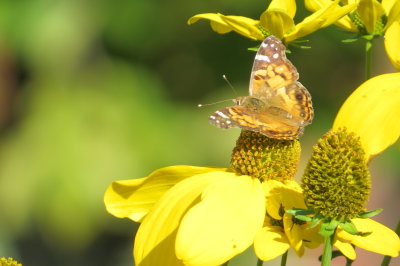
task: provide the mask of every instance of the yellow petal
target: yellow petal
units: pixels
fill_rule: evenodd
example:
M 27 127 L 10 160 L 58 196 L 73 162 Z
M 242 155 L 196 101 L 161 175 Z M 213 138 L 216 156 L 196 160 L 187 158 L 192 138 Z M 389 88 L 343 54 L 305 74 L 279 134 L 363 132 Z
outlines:
M 231 178 L 222 180 L 214 183 L 206 188 L 202 195 L 202 199 L 200 203 L 190 209 L 184 217 L 177 233 L 176 246 L 176 255 L 187 265 L 219 265 L 224 263 L 236 255 L 242 252 L 246 249 L 253 243 L 256 232 L 262 227 L 265 214 L 265 203 L 263 191 L 259 180 L 246 176 L 237 176 L 232 173 Z
M 125 180 L 116 181 L 111 184 L 106 191 L 104 196 L 104 200 L 107 211 L 111 214 L 119 218 L 128 218 L 139 223 L 152 207 L 157 200 L 169 189 L 174 185 L 180 181 L 191 176 L 212 171 L 221 170 L 221 169 L 205 167 L 185 166 L 181 166 L 174 166 L 162 168 L 155 171 L 148 176 L 144 178 Z
M 314 12 L 319 10 L 326 6 L 328 6 L 332 4 L 332 0 L 305 0 L 305 5 L 308 10 Z M 343 16 L 334 23 L 337 26 L 349 31 L 353 32 L 357 32 L 357 27 L 356 27 L 348 16 Z M 352 9 L 349 13 L 356 8 L 356 5 L 352 5 L 351 9 Z
M 301 186 L 295 181 L 287 181 L 284 183 L 287 189 L 282 190 L 282 204 L 286 210 L 294 208 L 308 209 L 307 208 L 305 204 Z
M 306 0 L 304 1 L 306 9 L 312 12 L 318 11 L 324 7 L 329 5 L 333 3 L 332 2 L 331 0 Z
M 400 113 L 400 73 L 391 73 L 375 77 L 365 82 L 350 95 L 342 106 L 337 115 L 333 127 L 334 130 L 344 127 L 360 136 L 362 145 L 369 160 L 375 155 L 380 153 L 395 142 L 399 138 L 400 132 L 400 125 L 399 121 Z
M 389 28 L 387 30 L 385 34 L 385 38 L 384 42 L 386 51 L 390 60 L 395 68 L 400 71 L 400 51 L 399 47 L 400 41 L 400 20 L 393 22 Z M 400 1 L 397 2 L 400 3 Z
M 302 190 L 298 183 L 294 181 L 288 181 L 284 183 L 274 180 L 269 180 L 262 183 L 265 193 L 267 213 L 273 218 L 278 220 L 282 219 L 280 210 L 282 204 L 284 208 L 286 210 L 293 208 L 301 208 L 306 209 L 304 198 L 302 194 Z
M 266 202 L 266 208 L 268 215 L 277 220 L 281 220 L 282 218 L 280 211 L 282 200 L 281 190 L 284 185 L 282 184 L 284 183 L 274 180 L 268 180 L 262 183 L 262 185 L 264 190 Z
M 258 28 L 257 26 L 259 22 L 250 18 L 245 17 L 241 16 L 225 16 L 221 14 L 217 13 L 218 14 L 212 13 L 207 13 L 203 14 L 199 14 L 192 17 L 188 20 L 188 24 L 190 25 L 196 22 L 201 19 L 206 19 L 210 20 L 210 24 L 213 30 L 220 34 L 224 34 L 229 32 L 233 30 L 242 35 L 249 38 L 257 40 L 263 40 L 264 36 Z
M 262 15 L 260 17 L 260 25 L 264 27 L 267 31 L 279 39 L 282 39 L 285 33 L 290 31 L 295 27 L 294 22 L 290 15 L 278 9 L 269 9 L 265 11 L 264 11 Z
M 213 30 L 218 33 L 223 34 L 227 33 L 233 30 L 232 29 L 232 28 L 224 22 L 221 18 L 221 14 L 211 13 L 206 13 L 202 14 L 199 14 L 192 17 L 188 20 L 188 24 L 190 25 L 196 22 L 201 19 L 206 19 L 210 20 L 210 25 Z
M 392 1 L 383 1 L 382 4 L 385 10 L 387 15 L 388 15 L 387 22 L 385 27 L 387 28 L 391 26 L 394 21 L 399 21 L 400 17 L 400 1 L 394 1 L 390 0 Z
M 289 241 L 291 247 L 295 250 L 296 254 L 300 257 L 303 256 L 304 252 L 303 239 L 303 235 L 302 233 L 303 229 L 298 225 L 293 223 L 293 216 L 286 213 L 285 213 L 283 217 L 284 230 L 287 237 Z
M 340 240 L 341 239 L 336 239 L 333 244 L 334 246 L 335 247 L 342 252 L 342 254 L 351 260 L 355 260 L 356 258 L 356 253 L 352 245 L 351 244 Z
M 259 21 L 250 18 L 239 16 L 226 16 L 220 15 L 222 20 L 228 25 L 236 32 L 246 37 L 256 40 L 264 40 L 265 36 L 262 33 L 258 27 Z
M 382 0 L 381 3 L 384 8 L 384 9 L 386 13 L 386 14 L 390 14 L 389 13 L 395 3 L 399 1 L 397 0 Z
M 324 238 L 319 234 L 319 231 L 320 227 L 318 226 L 311 228 L 307 228 L 309 227 L 309 223 L 306 224 L 302 226 L 303 230 L 303 243 L 305 247 L 312 249 L 316 248 L 322 244 L 324 242 Z
M 294 0 L 272 0 L 268 8 L 268 10 L 280 9 L 282 11 L 286 13 L 293 19 L 296 13 L 296 1 Z
M 382 18 L 380 17 L 385 14 L 385 11 L 382 5 L 376 0 L 360 0 L 358 6 L 357 10 L 360 17 L 365 27 L 370 34 L 374 33 L 375 26 L 377 21 Z
M 355 4 L 342 7 L 338 6 L 338 0 L 336 0 L 329 5 L 325 6 L 319 10 L 304 19 L 303 21 L 296 25 L 294 30 L 286 35 L 285 36 L 285 41 L 289 42 L 307 35 L 317 30 L 328 26 L 334 23 L 339 19 L 347 14 L 356 8 Z
M 321 18 L 325 19 L 324 20 L 323 27 L 326 27 L 334 23 L 339 23 L 340 25 L 340 21 L 343 21 L 342 23 L 346 21 L 348 21 L 346 19 L 342 20 L 343 18 L 347 18 L 349 22 L 350 21 L 351 21 L 346 15 L 348 14 L 357 8 L 357 4 L 351 4 L 344 6 L 336 5 L 328 6 L 325 12 L 321 14 Z
M 264 261 L 271 260 L 280 256 L 288 250 L 290 246 L 286 235 L 282 232 L 273 227 L 264 227 L 258 231 L 255 237 L 254 242 L 254 246 L 255 252 L 258 258 Z
M 175 255 L 175 239 L 177 230 L 183 216 L 193 205 L 197 203 L 202 192 L 208 185 L 221 180 L 233 178 L 231 173 L 220 171 L 214 171 L 193 176 L 178 183 L 166 192 L 155 204 L 140 226 L 135 238 L 134 251 L 134 256 L 136 265 L 146 266 L 161 265 L 184 265 Z
M 343 230 L 339 226 L 337 233 L 337 238 L 347 240 L 352 244 L 364 249 L 377 253 L 394 257 L 398 256 L 400 249 L 400 240 L 398 236 L 395 232 L 383 225 L 371 219 L 365 219 L 357 218 L 351 220 L 359 232 L 371 232 L 371 234 L 367 236 L 361 236 L 353 235 L 349 234 Z
M 358 32 L 358 28 L 357 27 L 348 16 L 343 16 L 343 17 L 336 21 L 334 24 L 339 27 L 345 30 L 352 32 Z

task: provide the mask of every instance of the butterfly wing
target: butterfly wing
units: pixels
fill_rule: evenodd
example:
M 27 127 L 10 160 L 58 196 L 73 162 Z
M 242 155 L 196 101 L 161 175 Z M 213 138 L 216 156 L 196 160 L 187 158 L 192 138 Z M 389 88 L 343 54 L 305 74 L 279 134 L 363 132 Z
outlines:
M 293 139 L 297 138 L 302 134 L 304 127 L 312 121 L 313 117 L 313 111 L 310 94 L 307 90 L 301 83 L 297 82 L 299 75 L 296 69 L 290 61 L 286 58 L 285 47 L 280 40 L 273 36 L 268 36 L 261 45 L 256 55 L 251 74 L 249 92 L 250 96 L 237 98 L 237 105 L 219 110 L 212 114 L 209 118 L 210 123 L 221 128 L 239 127 L 245 129 L 261 133 L 268 137 L 278 139 Z
M 248 130 L 258 132 L 270 138 L 282 139 L 289 140 L 294 139 L 299 137 L 303 131 L 303 127 L 296 126 L 289 123 L 282 123 L 280 116 L 265 115 L 261 109 L 252 108 L 248 108 L 248 106 L 240 105 L 229 107 L 219 110 L 212 114 L 209 118 L 210 123 L 221 128 L 225 129 L 233 127 L 237 127 Z
M 261 97 L 261 99 L 266 102 L 266 106 L 264 113 L 268 114 L 272 116 L 278 116 L 282 119 L 278 120 L 283 123 L 295 126 L 301 126 L 303 127 L 311 123 L 314 115 L 311 99 L 311 96 L 306 88 L 299 82 L 295 81 L 295 82 L 279 89 L 271 93 L 271 96 L 266 99 Z
M 297 70 L 291 62 L 286 58 L 285 47 L 279 39 L 271 35 L 264 40 L 261 44 L 254 61 L 250 78 L 249 93 L 251 96 L 260 97 L 264 97 L 284 86 L 288 85 L 297 80 L 299 77 Z
M 313 116 L 313 112 L 311 96 L 305 87 L 301 83 L 296 80 L 300 77 L 294 65 L 287 59 L 285 52 L 285 47 L 280 40 L 273 36 L 268 36 L 261 45 L 255 58 L 251 75 L 249 91 L 250 95 L 258 98 L 262 100 L 266 103 L 266 108 L 263 113 L 273 116 L 278 116 L 283 119 L 278 119 L 278 123 L 283 123 L 294 126 L 305 126 L 311 123 Z

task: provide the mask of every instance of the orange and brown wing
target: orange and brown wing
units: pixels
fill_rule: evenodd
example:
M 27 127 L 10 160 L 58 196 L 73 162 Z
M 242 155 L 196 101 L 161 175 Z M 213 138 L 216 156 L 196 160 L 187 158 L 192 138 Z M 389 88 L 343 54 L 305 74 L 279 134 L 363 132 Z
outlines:
M 267 115 L 268 114 L 279 116 L 284 120 L 280 122 L 292 125 L 303 126 L 303 127 L 311 123 L 314 115 L 311 99 L 311 96 L 306 88 L 299 82 L 295 81 L 295 82 L 280 89 L 273 93 L 273 95 L 266 99 L 261 98 L 266 104 L 267 108 L 262 112 Z
M 249 92 L 251 96 L 259 97 L 268 95 L 271 92 L 295 82 L 299 77 L 297 70 L 291 62 L 287 58 L 285 52 L 285 47 L 280 40 L 273 36 L 269 36 L 262 43 L 255 57 L 250 79 Z
M 233 127 L 237 127 L 248 130 L 258 132 L 268 137 L 278 139 L 290 140 L 298 138 L 303 133 L 303 127 L 296 126 L 281 122 L 281 117 L 273 115 L 269 115 L 263 114 L 262 110 L 255 110 L 241 105 L 237 105 L 219 110 L 212 114 L 209 118 L 210 123 L 218 127 L 225 129 Z

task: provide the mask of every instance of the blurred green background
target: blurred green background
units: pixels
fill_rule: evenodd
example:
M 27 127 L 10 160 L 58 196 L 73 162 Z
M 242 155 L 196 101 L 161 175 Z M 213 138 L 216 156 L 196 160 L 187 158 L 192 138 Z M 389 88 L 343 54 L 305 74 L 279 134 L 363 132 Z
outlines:
M 239 133 L 238 129 L 224 131 L 207 124 L 208 115 L 227 103 L 201 108 L 196 107 L 198 103 L 208 103 L 238 97 L 220 77 L 225 73 L 240 95 L 246 95 L 254 53 L 246 50 L 258 44 L 235 34 L 219 35 L 212 32 L 207 22 L 202 21 L 190 27 L 185 23 L 189 17 L 197 13 L 218 12 L 257 18 L 270 2 L 264 1 L 240 1 L 124 0 L 120 1 L 38 0 L 1 0 L 0 5 L 0 256 L 12 256 L 26 265 L 132 265 L 132 246 L 137 224 L 107 215 L 103 203 L 103 192 L 113 180 L 143 177 L 158 168 L 176 164 L 228 166 L 231 152 Z M 350 36 L 334 27 L 317 32 L 308 38 L 313 49 L 307 50 L 292 49 L 290 58 L 301 74 L 300 80 L 312 94 L 316 116 L 312 125 L 308 126 L 302 139 L 303 153 L 299 176 L 311 152 L 312 144 L 329 129 L 340 106 L 346 98 L 364 79 L 363 64 L 363 42 L 343 44 L 339 41 Z M 393 228 L 399 218 L 396 203 L 400 200 L 398 190 L 400 169 L 398 148 L 392 147 L 372 162 L 373 188 L 369 209 L 381 207 L 386 210 L 376 219 Z M 374 54 L 373 74 L 394 72 L 385 54 L 382 45 L 378 40 Z M 316 258 L 321 252 L 316 250 L 312 256 L 300 261 L 291 255 L 289 262 L 297 261 L 295 265 L 318 265 Z M 255 265 L 251 251 L 233 261 L 233 265 Z M 354 265 L 364 265 L 362 261 L 381 260 L 373 254 L 361 253 L 361 259 Z M 300 20 L 308 13 L 298 0 L 299 10 L 295 19 Z

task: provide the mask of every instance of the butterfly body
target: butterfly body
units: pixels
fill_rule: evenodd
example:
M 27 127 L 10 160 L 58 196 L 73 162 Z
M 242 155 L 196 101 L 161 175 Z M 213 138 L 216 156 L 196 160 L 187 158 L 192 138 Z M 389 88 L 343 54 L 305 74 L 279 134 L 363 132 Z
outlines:
M 305 87 L 298 81 L 299 75 L 296 69 L 290 61 L 286 58 L 285 47 L 280 40 L 273 36 L 268 36 L 261 45 L 255 58 L 252 70 L 249 88 L 249 96 L 238 97 L 235 101 L 236 105 L 219 110 L 212 114 L 209 118 L 210 123 L 218 127 L 225 129 L 235 127 L 258 132 L 268 137 L 272 138 L 289 140 L 298 138 L 304 132 L 304 127 L 312 122 L 313 116 L 313 110 L 311 100 L 311 96 Z

